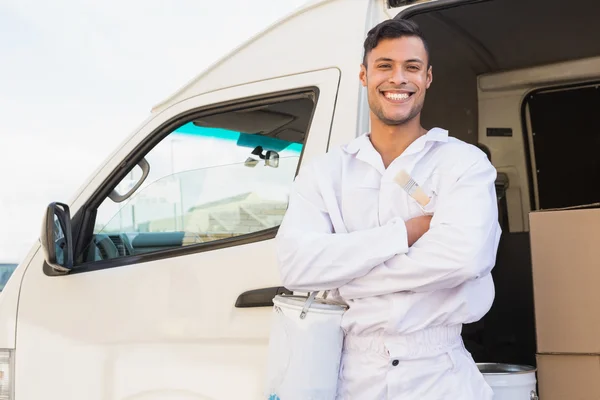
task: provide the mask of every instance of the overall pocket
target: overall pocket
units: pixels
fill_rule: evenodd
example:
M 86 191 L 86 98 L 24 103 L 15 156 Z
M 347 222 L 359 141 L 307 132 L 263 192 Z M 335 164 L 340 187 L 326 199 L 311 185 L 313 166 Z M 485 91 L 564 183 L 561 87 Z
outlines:
M 412 216 L 429 215 L 433 215 L 436 209 L 440 176 L 440 175 L 437 171 L 431 172 L 427 173 L 423 172 L 415 174 L 413 178 L 420 188 L 429 199 L 428 203 L 424 205 L 420 203 L 417 199 L 407 194 L 408 210 Z
M 427 183 L 420 186 L 429 199 L 428 203 L 425 205 L 420 204 L 417 200 L 409 195 L 407 196 L 408 208 L 409 212 L 411 216 L 429 215 L 433 215 L 435 211 L 437 202 L 437 192 L 433 189 Z

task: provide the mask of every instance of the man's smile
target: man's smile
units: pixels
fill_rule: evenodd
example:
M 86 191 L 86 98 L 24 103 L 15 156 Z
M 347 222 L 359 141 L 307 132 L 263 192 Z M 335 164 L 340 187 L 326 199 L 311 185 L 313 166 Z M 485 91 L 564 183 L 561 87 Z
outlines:
M 382 90 L 380 92 L 386 100 L 392 103 L 397 104 L 401 104 L 409 101 L 414 92 L 407 90 Z

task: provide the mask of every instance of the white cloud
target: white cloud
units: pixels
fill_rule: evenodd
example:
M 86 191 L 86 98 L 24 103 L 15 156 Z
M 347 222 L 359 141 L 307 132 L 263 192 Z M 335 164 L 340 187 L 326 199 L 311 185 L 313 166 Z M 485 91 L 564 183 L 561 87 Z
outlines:
M 51 2 L 32 0 L 1 0 L 0 5 L 0 53 L 3 59 L 0 66 L 0 261 L 21 259 L 39 234 L 44 207 L 52 200 L 67 200 L 82 182 L 125 136 L 147 116 L 151 108 L 217 59 L 248 38 L 306 1 L 304 0 L 205 1 L 197 0 L 138 0 L 124 1 L 58 0 Z

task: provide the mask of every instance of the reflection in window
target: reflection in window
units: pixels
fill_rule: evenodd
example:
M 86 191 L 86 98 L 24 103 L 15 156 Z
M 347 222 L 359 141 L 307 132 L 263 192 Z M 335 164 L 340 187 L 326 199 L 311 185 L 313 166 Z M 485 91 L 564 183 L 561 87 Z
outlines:
M 57 215 L 55 213 L 54 218 L 54 223 L 55 227 L 54 232 L 54 241 L 56 258 L 56 262 L 60 265 L 64 265 L 65 262 L 64 257 L 64 252 L 63 247 L 65 243 L 64 233 L 60 222 Z
M 139 192 L 122 207 L 110 222 L 97 231 L 97 233 L 111 234 L 124 232 L 129 233 L 129 239 L 134 241 L 135 233 L 168 232 L 184 231 L 187 235 L 186 241 L 202 242 L 236 236 L 266 229 L 279 225 L 287 208 L 290 185 L 294 178 L 298 162 L 298 157 L 280 158 L 278 168 L 259 165 L 249 167 L 246 163 L 221 166 L 183 172 L 160 179 Z

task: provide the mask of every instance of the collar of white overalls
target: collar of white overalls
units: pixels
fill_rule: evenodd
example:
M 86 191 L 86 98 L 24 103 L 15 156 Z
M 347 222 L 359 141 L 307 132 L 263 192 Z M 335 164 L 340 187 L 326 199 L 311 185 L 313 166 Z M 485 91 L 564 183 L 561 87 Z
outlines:
M 347 153 L 356 155 L 360 159 L 369 163 L 379 169 L 384 170 L 383 164 L 380 156 L 373 146 L 370 140 L 369 133 L 364 133 L 341 148 Z M 421 152 L 425 147 L 428 142 L 447 142 L 449 137 L 448 135 L 448 131 L 440 128 L 433 128 L 413 142 L 405 151 L 401 157 L 402 157 Z

